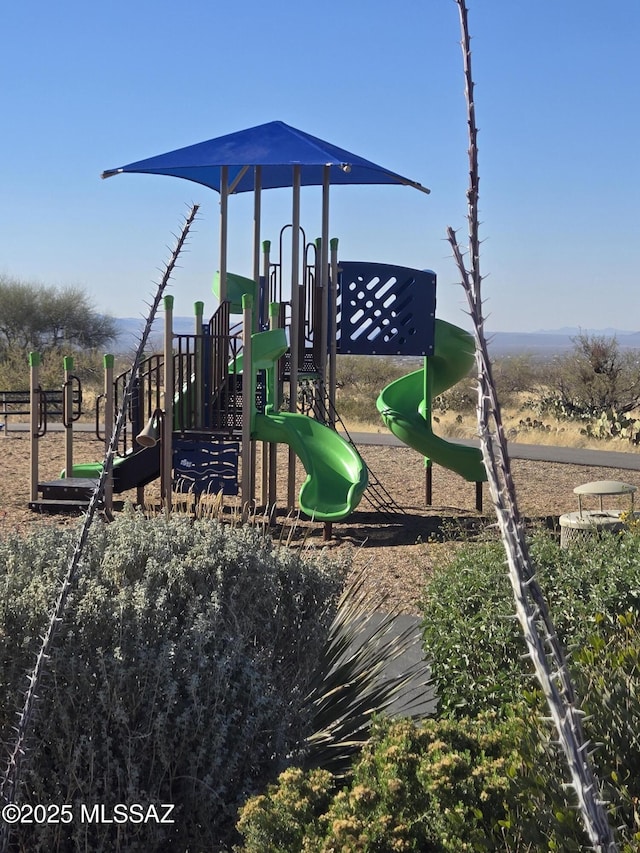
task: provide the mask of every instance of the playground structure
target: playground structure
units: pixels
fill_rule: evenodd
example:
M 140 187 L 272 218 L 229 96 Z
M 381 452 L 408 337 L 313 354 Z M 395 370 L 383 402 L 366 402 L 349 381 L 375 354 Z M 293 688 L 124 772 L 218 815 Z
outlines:
M 304 513 L 328 526 L 346 517 L 357 508 L 369 482 L 367 468 L 354 445 L 336 431 L 336 359 L 340 354 L 424 357 L 424 367 L 389 385 L 379 396 L 378 407 L 385 423 L 398 438 L 424 455 L 427 465 L 427 499 L 431 500 L 430 473 L 433 461 L 476 483 L 476 504 L 485 478 L 479 450 L 444 441 L 432 432 L 431 400 L 467 374 L 473 362 L 473 340 L 464 330 L 435 319 L 436 274 L 378 263 L 338 262 L 338 241 L 328 238 L 328 192 L 332 165 L 338 165 L 337 182 L 397 182 L 422 187 L 333 146 L 321 153 L 322 167 L 306 172 L 295 155 L 285 177 L 272 166 L 250 161 L 254 194 L 254 277 L 234 275 L 226 270 L 227 202 L 229 191 L 240 191 L 249 169 L 246 165 L 229 181 L 230 162 L 205 166 L 194 176 L 175 166 L 176 154 L 192 163 L 195 146 L 116 170 L 176 174 L 219 189 L 221 195 L 220 268 L 213 287 L 220 306 L 208 322 L 203 321 L 203 302 L 196 303 L 193 335 L 175 335 L 173 329 L 173 297 L 165 297 L 164 352 L 145 359 L 133 380 L 133 393 L 104 502 L 109 510 L 113 495 L 136 487 L 139 504 L 143 502 L 144 486 L 160 476 L 163 504 L 169 512 L 174 493 L 241 495 L 243 505 L 275 506 L 279 445 L 287 445 L 287 507 L 293 507 L 296 500 L 296 457 L 303 463 L 306 475 L 296 501 Z M 103 463 L 74 464 L 71 452 L 72 420 L 65 420 L 69 446 L 64 478 L 44 484 L 37 479 L 38 404 L 37 363 L 32 363 L 32 459 L 31 508 L 40 510 L 62 508 L 87 500 Z M 292 223 L 280 231 L 278 258 L 272 259 L 270 241 L 259 242 L 260 189 L 267 186 L 294 186 Z M 310 244 L 300 224 L 300 184 L 323 183 L 322 236 Z M 106 356 L 103 404 L 104 440 L 108 443 L 128 375 L 113 377 L 113 359 Z M 245 134 L 260 137 L 293 130 L 279 122 L 240 133 L 242 158 L 247 158 Z M 290 230 L 291 282 L 283 280 L 283 235 Z M 256 443 L 262 443 L 261 482 L 257 484 Z

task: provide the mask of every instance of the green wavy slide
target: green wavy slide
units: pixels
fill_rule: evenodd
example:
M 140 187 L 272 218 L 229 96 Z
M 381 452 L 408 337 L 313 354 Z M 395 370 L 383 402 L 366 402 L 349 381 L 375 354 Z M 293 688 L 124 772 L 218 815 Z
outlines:
M 281 412 L 276 414 L 256 414 L 254 437 L 262 441 L 282 443 L 289 445 L 301 461 L 305 469 L 307 476 L 300 490 L 298 499 L 301 511 L 319 521 L 337 521 L 343 519 L 355 510 L 368 484 L 367 469 L 357 450 L 332 429 L 303 414 Z
M 406 375 L 388 385 L 380 394 L 377 400 L 377 407 L 385 424 L 398 439 L 424 456 L 428 462 L 436 463 L 455 472 L 468 481 L 480 482 L 487 480 L 480 449 L 447 441 L 433 432 L 432 423 L 432 402 L 434 397 L 453 386 L 470 372 L 474 363 L 474 342 L 472 336 L 461 328 L 436 318 L 435 328 L 434 355 L 425 358 L 424 368 Z
M 254 371 L 262 369 L 267 370 L 267 403 L 264 414 L 256 413 L 252 420 L 252 437 L 260 441 L 283 443 L 291 447 L 302 463 L 307 475 L 300 490 L 298 501 L 302 512 L 319 521 L 338 521 L 352 513 L 359 503 L 368 483 L 367 467 L 355 447 L 343 439 L 336 431 L 305 415 L 294 413 L 273 411 L 273 403 L 276 363 L 287 349 L 286 337 L 282 329 L 252 334 L 252 366 Z M 236 369 L 240 370 L 243 364 L 237 363 Z
M 262 441 L 288 444 L 303 463 L 307 476 L 299 492 L 299 505 L 303 512 L 318 521 L 338 521 L 352 513 L 358 505 L 368 483 L 368 469 L 355 447 L 343 439 L 336 431 L 305 415 L 285 412 L 274 413 L 272 405 L 276 363 L 288 348 L 284 330 L 277 329 L 252 335 L 252 371 L 267 370 L 269 387 L 266 414 L 252 412 L 252 438 Z M 159 447 L 143 449 L 114 461 L 114 489 L 119 492 L 150 482 L 158 477 L 160 472 Z M 100 462 L 73 465 L 73 477 L 98 477 L 103 467 Z M 243 358 L 239 356 L 232 368 L 239 372 L 243 369 Z

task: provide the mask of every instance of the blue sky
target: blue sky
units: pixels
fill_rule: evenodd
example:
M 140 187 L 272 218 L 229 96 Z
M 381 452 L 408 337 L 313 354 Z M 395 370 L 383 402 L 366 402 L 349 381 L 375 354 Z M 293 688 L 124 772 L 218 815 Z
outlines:
M 467 171 L 466 119 L 457 9 L 453 0 L 401 0 L 392 7 L 377 0 L 324 0 L 323 4 L 189 1 L 113 0 L 107 5 L 70 0 L 6 3 L 0 15 L 3 131 L 0 135 L 0 273 L 28 280 L 85 286 L 98 308 L 119 316 L 139 316 L 182 219 L 192 201 L 201 204 L 201 216 L 173 284 L 176 313 L 189 315 L 195 300 L 205 300 L 207 314 L 216 306 L 210 287 L 218 256 L 218 194 L 201 186 L 168 177 L 124 175 L 101 181 L 103 170 L 278 118 L 431 187 L 430 196 L 402 187 L 344 187 L 332 193 L 331 234 L 340 238 L 341 259 L 395 263 L 438 271 L 438 316 L 465 326 L 465 301 L 444 234 L 449 224 L 465 235 Z M 639 329 L 637 252 L 640 245 L 639 179 L 636 167 L 640 122 L 635 61 L 640 30 L 640 0 L 607 4 L 590 0 L 469 0 L 479 136 L 484 287 L 490 330 L 527 331 L 562 327 Z M 231 198 L 230 270 L 250 275 L 252 230 L 251 198 Z M 277 241 L 280 227 L 290 221 L 290 194 L 281 190 L 265 193 L 263 237 Z M 311 187 L 302 191 L 302 224 L 311 240 L 320 233 L 320 193 Z

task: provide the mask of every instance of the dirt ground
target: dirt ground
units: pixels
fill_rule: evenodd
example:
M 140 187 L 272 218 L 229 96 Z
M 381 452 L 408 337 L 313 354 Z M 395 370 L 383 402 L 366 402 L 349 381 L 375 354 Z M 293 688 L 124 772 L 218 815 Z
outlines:
M 406 613 L 414 613 L 432 567 L 458 542 L 479 536 L 496 536 L 494 515 L 486 483 L 484 487 L 484 511 L 480 513 L 475 510 L 475 486 L 443 468 L 433 467 L 433 506 L 425 506 L 425 473 L 421 457 L 409 448 L 365 446 L 358 448 L 369 467 L 374 485 L 365 495 L 357 511 L 345 521 L 333 524 L 332 537 L 328 543 L 323 541 L 324 527 L 321 523 L 297 522 L 295 542 L 319 547 L 352 549 L 354 571 L 362 568 L 375 603 L 386 608 L 394 606 Z M 514 460 L 512 466 L 521 515 L 532 525 L 541 525 L 553 529 L 560 514 L 577 509 L 574 486 L 593 480 L 615 479 L 640 486 L 640 472 L 607 468 Z M 41 515 L 28 509 L 30 485 L 30 455 L 28 434 L 15 432 L 0 436 L 0 536 L 20 535 L 40 524 L 75 525 L 77 516 Z M 64 439 L 61 433 L 49 433 L 39 441 L 39 481 L 57 478 L 64 465 Z M 89 434 L 77 433 L 74 438 L 74 463 L 102 459 L 103 444 Z M 286 503 L 285 479 L 282 475 L 279 485 L 279 502 Z M 627 508 L 629 501 L 610 499 L 606 506 Z M 120 496 L 134 502 L 135 492 Z M 298 469 L 298 489 L 304 472 Z M 150 486 L 149 502 L 156 500 Z

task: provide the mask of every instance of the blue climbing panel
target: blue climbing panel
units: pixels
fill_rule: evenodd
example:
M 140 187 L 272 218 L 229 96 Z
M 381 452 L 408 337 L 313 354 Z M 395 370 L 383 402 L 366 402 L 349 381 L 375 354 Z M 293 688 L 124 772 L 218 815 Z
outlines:
M 173 444 L 174 490 L 181 492 L 191 492 L 196 495 L 206 494 L 217 494 L 221 491 L 226 495 L 238 495 L 238 473 L 239 441 L 227 441 L 202 436 L 188 439 L 175 438 Z
M 428 270 L 422 271 L 394 265 L 365 262 L 341 262 L 339 266 L 341 271 L 338 286 L 337 340 L 339 353 L 361 355 L 386 355 L 433 356 L 434 346 L 436 297 L 436 274 Z

